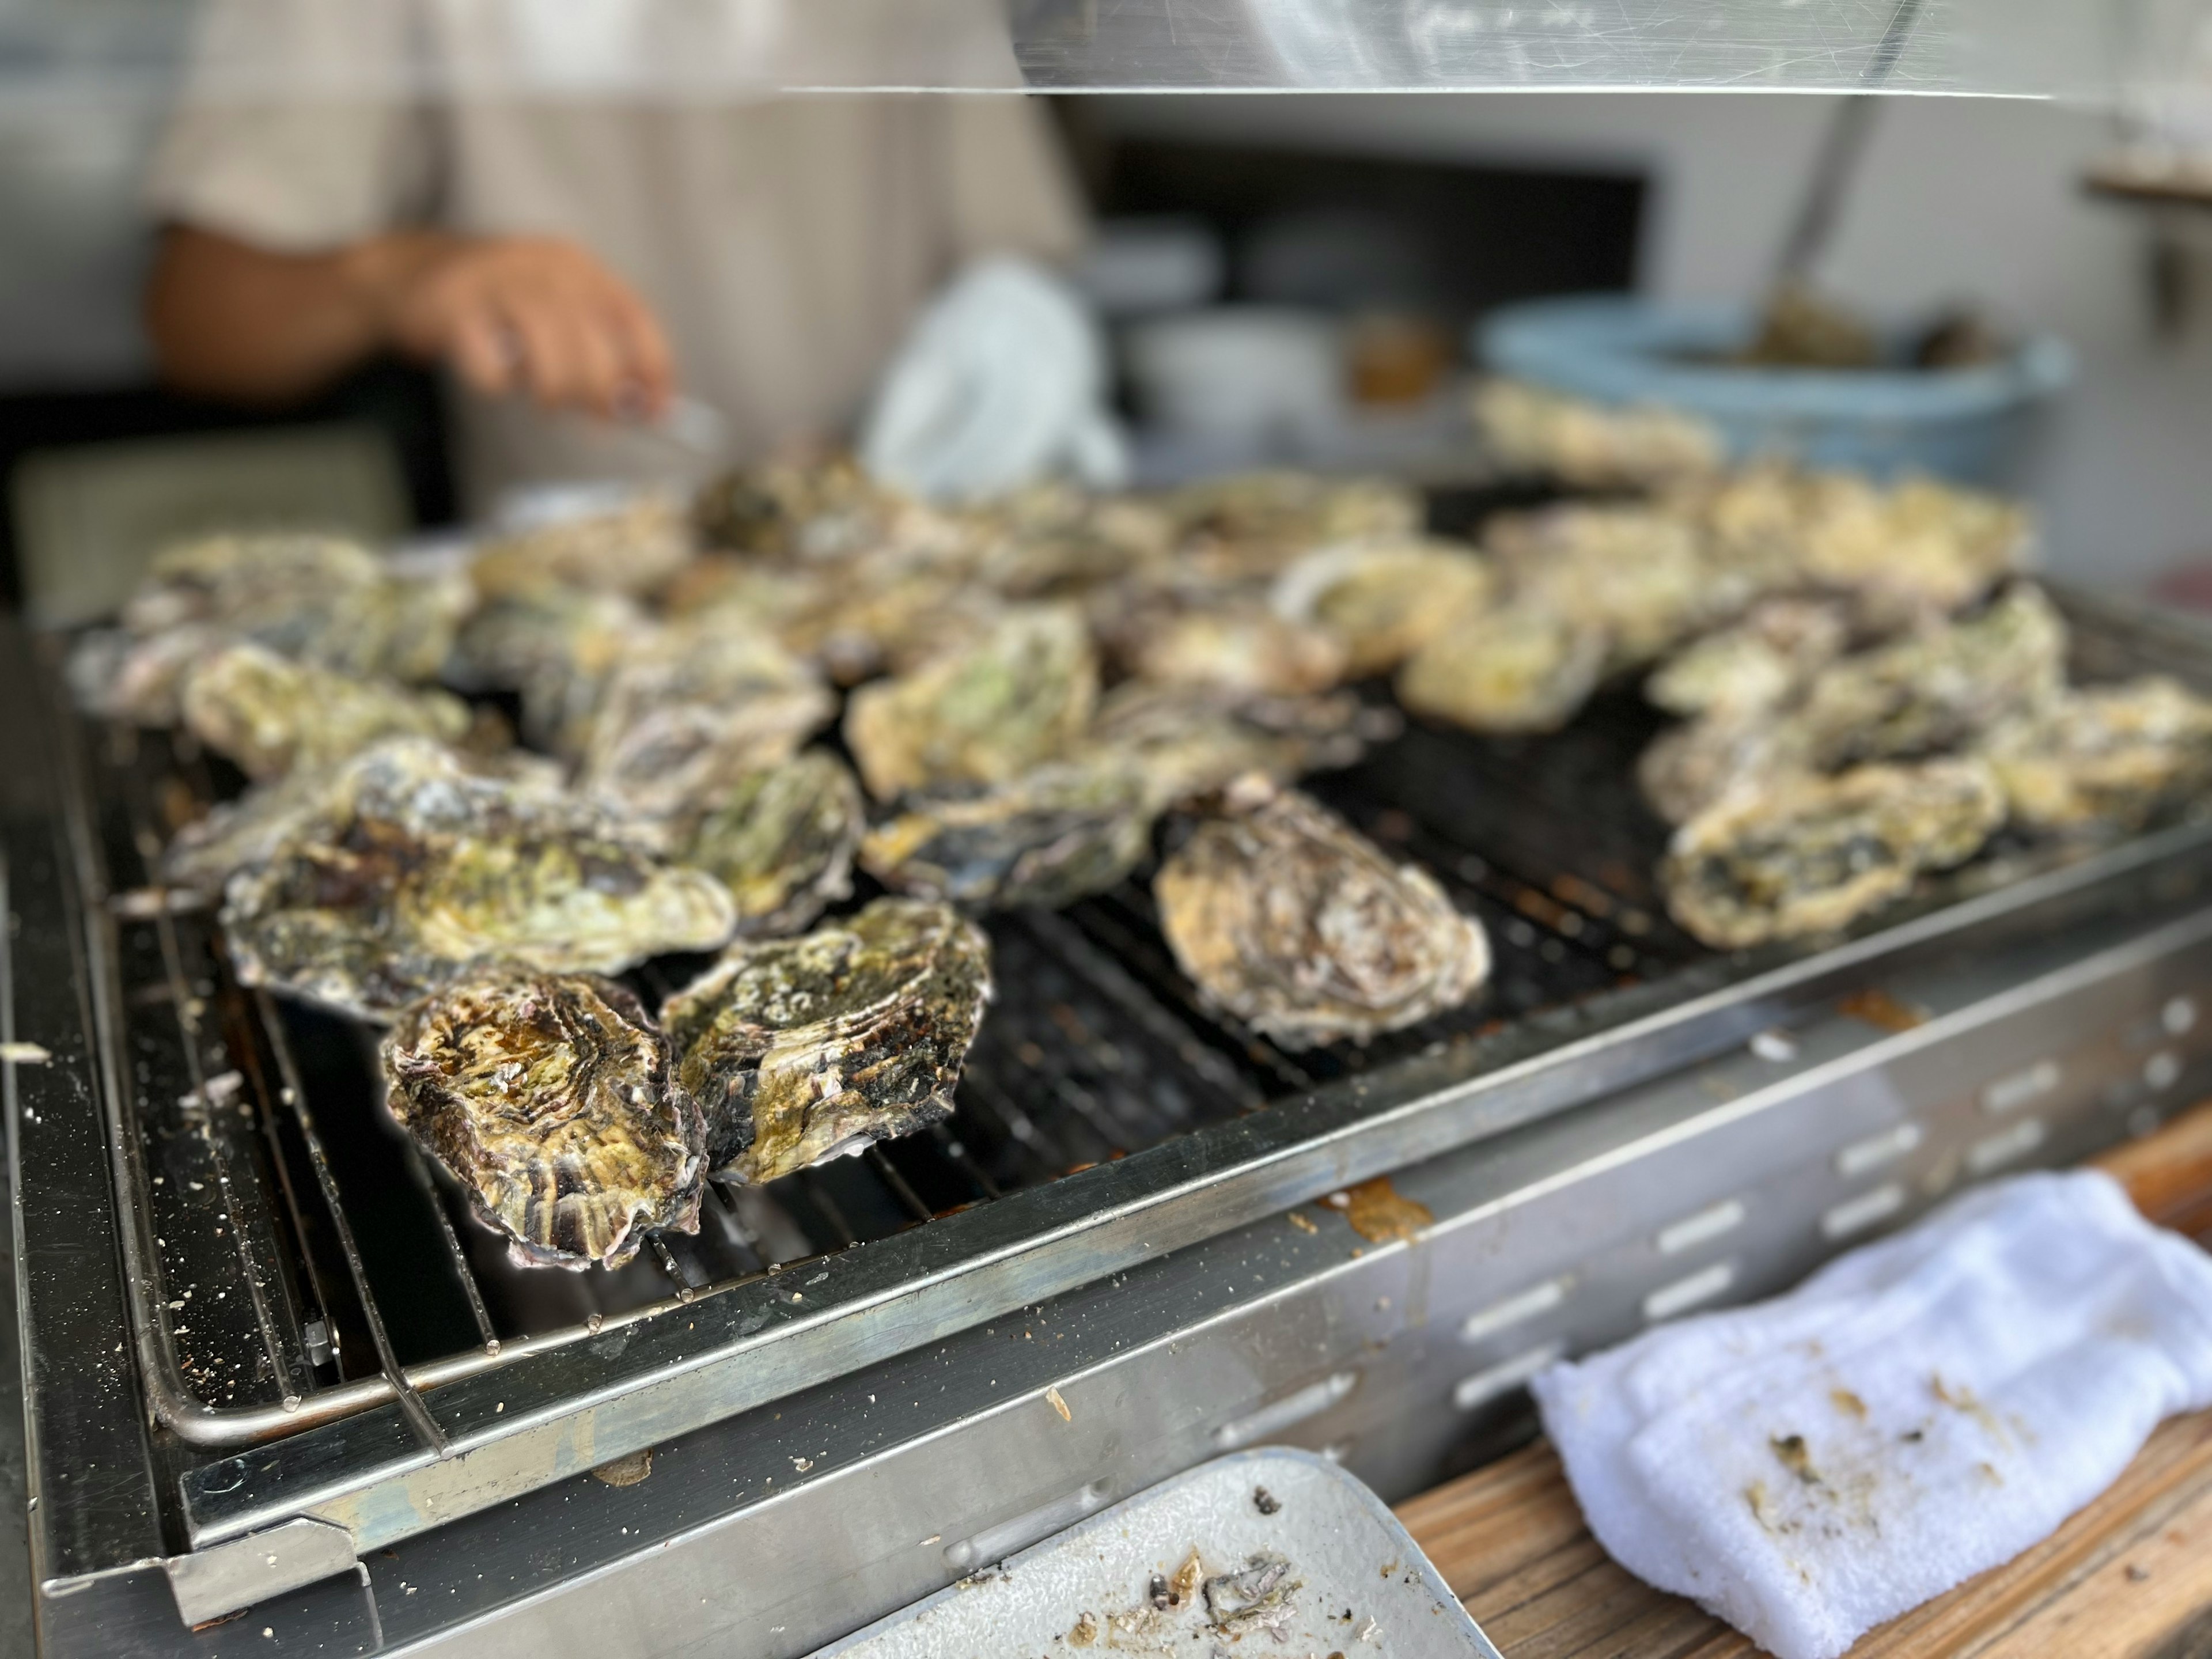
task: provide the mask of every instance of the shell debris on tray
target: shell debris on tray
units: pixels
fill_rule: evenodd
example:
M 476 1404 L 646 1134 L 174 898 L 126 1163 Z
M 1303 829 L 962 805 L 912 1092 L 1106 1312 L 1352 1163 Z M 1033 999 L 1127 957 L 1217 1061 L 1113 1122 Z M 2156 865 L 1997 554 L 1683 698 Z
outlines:
M 829 902 L 850 896 L 853 857 L 867 824 L 859 784 L 840 758 L 825 750 L 813 748 L 782 762 L 738 775 L 705 795 L 678 826 L 672 842 L 678 861 L 712 873 L 727 888 L 736 908 L 740 937 L 766 937 L 794 932 L 809 925 Z
M 326 776 L 313 805 L 291 818 L 263 858 L 231 876 L 221 918 L 240 981 L 269 986 L 359 1017 L 377 1020 L 486 961 L 509 960 L 546 972 L 616 972 L 664 951 L 713 949 L 730 938 L 737 921 L 727 890 L 710 873 L 665 863 L 657 836 L 601 804 L 527 781 L 471 770 L 449 751 L 423 739 L 394 738 L 376 745 Z
M 810 1164 L 924 1127 L 951 1114 L 953 1090 L 991 992 L 989 940 L 951 907 L 902 898 L 884 898 L 794 939 L 737 943 L 699 979 L 666 1000 L 660 1018 L 675 1047 L 678 1082 L 704 1112 L 709 1168 L 761 1185 Z
M 1109 750 L 1045 765 L 1000 786 L 949 786 L 907 796 L 891 817 L 868 832 L 859 854 L 862 867 L 892 890 L 981 909 L 1035 905 L 1056 908 L 1116 884 L 1136 867 L 1150 849 L 1152 827 L 1159 807 L 1152 781 L 1133 758 Z
M 1002 783 L 1074 746 L 1091 720 L 1098 693 L 1097 659 L 1079 611 L 1068 605 L 1010 606 L 981 635 L 892 679 L 865 684 L 848 699 L 843 735 L 871 795 L 888 802 L 913 789 L 945 782 Z
M 2149 677 L 2125 684 L 2081 688 L 2002 724 L 1991 732 L 1980 751 L 1996 769 L 2016 825 L 2033 831 L 2094 838 L 2129 834 L 2184 809 L 2203 805 L 2212 782 L 2212 702 L 2167 677 Z
M 402 1012 L 381 1048 L 392 1115 L 461 1186 L 477 1215 L 509 1240 L 509 1254 L 520 1266 L 617 1267 L 633 1257 L 651 1230 L 696 1231 L 704 1170 L 704 1128 L 697 1107 L 672 1085 L 669 1043 L 629 990 L 609 980 L 495 965 L 473 973 Z
M 1238 785 L 1222 811 L 1205 817 L 1164 864 L 1153 883 L 1163 931 L 1181 968 L 1206 1000 L 1287 1048 L 1302 1048 L 1402 1029 L 1465 1002 L 1482 985 L 1491 970 L 1491 949 L 1480 922 L 1458 911 L 1431 874 L 1413 865 L 1398 865 L 1339 817 L 1299 792 Z
M 1913 765 L 1867 764 L 1836 777 L 1799 776 L 1729 796 L 1679 830 L 1660 873 L 1669 913 L 1693 936 L 1717 948 L 1738 948 L 1838 930 L 1906 893 L 1922 872 L 1953 867 L 1976 854 L 2005 819 L 2005 798 L 1993 769 L 1978 759 L 1938 759 Z
M 457 742 L 469 731 L 472 716 L 467 705 L 447 692 L 406 688 L 394 682 L 363 679 L 293 660 L 257 644 L 241 642 L 198 660 L 185 678 L 181 700 L 182 722 L 202 743 L 234 762 L 250 777 L 264 780 L 281 775 L 299 764 L 315 766 L 338 762 L 385 737 L 412 735 Z

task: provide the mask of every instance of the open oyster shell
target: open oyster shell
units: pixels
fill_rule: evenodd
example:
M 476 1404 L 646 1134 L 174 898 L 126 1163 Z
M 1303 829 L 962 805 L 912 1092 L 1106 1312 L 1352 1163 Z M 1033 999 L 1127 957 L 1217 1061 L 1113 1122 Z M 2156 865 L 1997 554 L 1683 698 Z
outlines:
M 1163 930 L 1180 966 L 1206 999 L 1289 1048 L 1369 1037 L 1418 1023 L 1466 1000 L 1486 980 L 1492 958 L 1481 924 L 1457 911 L 1431 876 L 1416 866 L 1394 865 L 1378 848 L 1302 793 L 1284 789 L 1248 809 L 1207 817 L 1162 866 L 1154 884 Z
M 793 939 L 738 943 L 697 981 L 667 1000 L 660 1018 L 676 1048 L 678 1081 L 704 1110 L 710 1169 L 726 1170 L 745 1182 L 763 1183 L 821 1160 L 925 1127 L 951 1115 L 952 1091 L 990 994 L 989 943 L 980 929 L 945 905 L 884 897 L 853 916 Z
M 1602 628 L 1543 604 L 1510 603 L 1494 610 L 1465 615 L 1429 641 L 1400 671 L 1395 684 L 1399 697 L 1407 708 L 1480 732 L 1502 733 L 1555 731 L 1572 717 L 1595 688 L 1607 661 L 1607 637 Z
M 863 686 L 849 698 L 843 733 L 870 793 L 883 801 L 912 790 L 945 782 L 1004 782 L 1071 748 L 1086 728 L 1097 696 L 1097 658 L 1079 612 L 1067 605 L 1010 606 L 981 635 L 897 678 Z
M 869 833 L 860 848 L 861 866 L 895 891 L 973 908 L 1058 907 L 1115 884 L 1149 852 L 1152 825 L 1158 808 L 1149 778 L 1130 757 L 1109 752 L 1046 765 L 1001 786 L 949 787 L 907 797 L 894 817 Z
M 736 908 L 739 936 L 765 938 L 794 932 L 810 924 L 828 902 L 850 895 L 853 856 L 866 825 L 859 784 L 836 755 L 818 749 L 736 776 L 708 794 L 682 822 L 673 841 L 681 862 L 714 874 L 726 886 Z
M 671 1084 L 670 1047 L 630 991 L 609 980 L 492 965 L 403 1012 L 381 1048 L 392 1115 L 464 1188 L 477 1215 L 509 1240 L 509 1255 L 523 1267 L 618 1267 L 631 1259 L 650 1230 L 696 1231 L 704 1167 L 704 1127 L 697 1107 Z
M 319 766 L 341 760 L 384 737 L 411 735 L 457 742 L 468 732 L 472 718 L 466 705 L 449 694 L 434 690 L 411 690 L 391 681 L 362 679 L 289 659 L 258 645 L 246 643 L 226 647 L 193 666 L 185 682 L 180 707 L 185 725 L 201 742 L 236 763 L 251 778 L 265 779 L 283 775 L 297 764 Z
M 1990 733 L 1981 751 L 1996 770 L 2016 824 L 2038 832 L 2094 838 L 2127 834 L 2201 800 L 2212 783 L 2212 702 L 2166 677 L 2149 677 L 2127 684 L 2081 689 L 2001 725 Z
M 1661 870 L 1661 882 L 1671 915 L 1696 938 L 1719 948 L 1739 948 L 1838 929 L 1906 892 L 1922 871 L 1950 868 L 1973 855 L 2005 819 L 2005 796 L 1991 768 L 1977 759 L 1943 759 L 1911 765 L 1867 765 L 1833 778 L 1800 776 L 1731 796 L 1680 829 Z
M 603 805 L 532 784 L 471 771 L 441 746 L 417 739 L 387 739 L 331 774 L 313 807 L 293 818 L 263 860 L 230 878 L 222 920 L 240 981 L 270 986 L 366 1018 L 380 1018 L 487 960 L 512 961 L 544 972 L 615 972 L 662 951 L 712 949 L 730 937 L 736 920 L 728 892 L 711 874 L 662 863 L 658 838 Z
M 1357 678 L 1392 670 L 1462 615 L 1489 605 L 1499 586 L 1494 568 L 1470 548 L 1443 541 L 1411 539 L 1342 544 L 1309 554 L 1286 570 L 1273 586 L 1270 601 L 1277 614 L 1292 621 L 1318 626 L 1341 641 L 1346 653 L 1345 674 Z
M 647 817 L 665 818 L 680 812 L 738 775 L 788 759 L 836 713 L 836 698 L 812 669 L 763 634 L 722 623 L 697 623 L 662 629 L 610 672 L 593 714 L 579 781 Z

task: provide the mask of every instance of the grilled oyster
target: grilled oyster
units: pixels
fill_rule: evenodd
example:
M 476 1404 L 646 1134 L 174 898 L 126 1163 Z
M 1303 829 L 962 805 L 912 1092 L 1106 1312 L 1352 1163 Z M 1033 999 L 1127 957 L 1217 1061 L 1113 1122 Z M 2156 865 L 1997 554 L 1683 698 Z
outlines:
M 398 572 L 358 543 L 327 536 L 272 534 L 212 537 L 176 544 L 156 554 L 123 613 L 122 638 L 104 640 L 75 665 L 71 680 L 82 702 L 97 713 L 150 725 L 174 724 L 184 673 L 196 661 L 234 642 L 252 641 L 284 656 L 344 674 L 414 683 L 434 679 L 473 597 L 465 579 L 453 575 Z
M 441 690 L 410 690 L 391 682 L 363 680 L 286 659 L 258 644 L 229 647 L 195 665 L 185 683 L 181 704 L 185 724 L 203 743 L 235 762 L 251 778 L 265 779 L 282 775 L 297 764 L 320 765 L 340 760 L 384 737 L 410 734 L 454 742 L 469 730 L 471 717 L 465 703 Z
M 1158 807 L 1149 778 L 1130 757 L 1107 750 L 1077 761 L 1051 763 L 996 787 L 955 787 L 908 796 L 891 819 L 871 831 L 860 846 L 861 867 L 897 892 L 976 908 L 1057 907 L 1117 884 L 1145 857 Z
M 1833 778 L 1799 777 L 1724 800 L 1677 831 L 1660 875 L 1668 908 L 1685 929 L 1711 945 L 1734 949 L 1838 929 L 1908 891 L 1920 872 L 1952 867 L 1975 854 L 2005 819 L 2005 797 L 1991 769 L 1980 760 L 1945 759 L 1910 765 L 1869 765 Z
M 1810 581 L 1852 590 L 1874 619 L 1894 621 L 1958 611 L 2023 567 L 2033 544 L 2033 521 L 2014 503 L 1925 479 L 1909 479 L 1885 491 L 1851 474 L 1815 475 L 1807 482 L 1800 571 Z
M 1424 518 L 1419 493 L 1399 483 L 1376 478 L 1333 479 L 1295 471 L 1256 471 L 1206 480 L 1174 490 L 1159 501 L 1180 536 L 1210 538 L 1274 550 L 1273 569 L 1311 548 L 1364 538 L 1400 538 L 1417 533 Z
M 1285 789 L 1247 809 L 1207 817 L 1164 865 L 1154 883 L 1164 932 L 1179 964 L 1205 998 L 1288 1048 L 1297 1048 L 1402 1029 L 1465 1001 L 1486 978 L 1492 963 L 1488 941 L 1480 923 L 1457 911 L 1431 875 L 1413 866 L 1394 866 L 1379 848 L 1307 796 Z
M 1787 716 L 1784 741 L 1814 769 L 1829 772 L 1864 761 L 1904 758 L 1944 751 L 1967 743 L 2002 718 L 2048 703 L 2063 686 L 2067 635 L 2063 620 L 2039 588 L 2021 583 L 1978 615 L 1955 623 L 1936 624 L 1885 647 L 1836 662 L 1814 680 L 1802 703 Z
M 775 559 L 839 562 L 876 550 L 923 558 L 957 556 L 973 550 L 975 532 L 962 519 L 883 486 L 848 455 L 814 460 L 782 460 L 730 473 L 702 489 L 692 509 L 698 533 L 709 547 Z
M 580 757 L 588 744 L 599 706 L 618 665 L 644 655 L 653 636 L 653 624 L 635 603 L 623 595 L 548 585 L 507 595 L 485 604 L 461 629 L 448 664 L 447 678 L 466 691 L 510 690 L 520 693 L 522 733 L 532 744 L 570 758 Z
M 1109 633 L 1120 665 L 1133 677 L 1160 684 L 1218 686 L 1234 691 L 1261 695 L 1294 696 L 1325 690 L 1343 678 L 1348 658 L 1343 643 L 1326 629 L 1278 617 L 1256 601 L 1233 599 L 1212 603 L 1140 605 L 1121 614 Z
M 1585 489 L 1641 488 L 1712 473 L 1720 468 L 1726 456 L 1721 434 L 1705 422 L 1659 405 L 1613 406 L 1589 402 L 1522 382 L 1492 379 L 1477 393 L 1473 408 L 1477 425 L 1490 450 L 1510 467 L 1552 475 Z
M 1165 568 L 1173 547 L 1174 526 L 1168 515 L 1153 504 L 1134 500 L 1085 495 L 1063 484 L 1037 486 L 993 504 L 976 515 L 987 527 L 988 544 L 975 573 L 983 584 L 1011 599 L 1038 599 L 1073 597 L 1104 584 Z
M 1721 707 L 1657 735 L 1639 757 L 1636 775 L 1644 798 L 1659 816 L 1671 823 L 1684 823 L 1741 788 L 1769 786 L 1808 769 L 1801 747 L 1791 743 L 1792 731 L 1764 708 Z
M 860 789 L 849 771 L 834 754 L 817 749 L 737 776 L 712 793 L 683 823 L 674 840 L 682 862 L 712 873 L 727 887 L 736 908 L 739 936 L 761 937 L 789 933 L 810 924 L 827 902 L 849 895 L 852 858 L 866 824 Z
M 2130 683 L 2073 690 L 2042 709 L 2005 722 L 1990 734 L 1983 752 L 1994 767 L 2008 796 L 2014 822 L 2038 832 L 2094 836 L 2126 834 L 2202 799 L 2212 779 L 2212 703 L 2166 677 L 2150 677 Z
M 1632 668 L 1654 660 L 1683 640 L 1741 608 L 1752 592 L 1743 581 L 1711 560 L 1694 527 L 1663 509 L 1644 505 L 1563 505 L 1493 522 L 1486 542 L 1500 558 L 1516 597 L 1601 630 L 1607 639 L 1607 669 Z
M 613 981 L 582 975 L 549 975 L 493 965 L 405 1010 L 382 1046 L 392 1113 L 462 1187 L 480 1218 L 509 1239 L 509 1255 L 522 1267 L 619 1267 L 635 1255 L 650 1230 L 696 1231 L 703 1174 L 704 1127 L 697 1106 L 670 1085 L 670 1046 L 630 992 Z
M 1510 603 L 1497 609 L 1463 616 L 1429 641 L 1401 670 L 1395 682 L 1399 699 L 1410 709 L 1481 732 L 1503 733 L 1556 731 L 1577 713 L 1595 687 L 1605 665 L 1608 638 L 1602 629 L 1540 603 Z
M 797 939 L 738 943 L 702 977 L 665 1004 L 661 1020 L 676 1048 L 678 1083 L 703 1108 L 710 1169 L 728 1170 L 746 1182 L 763 1183 L 805 1166 L 926 1126 L 951 1115 L 953 1088 L 990 994 L 988 941 L 980 930 L 945 905 L 888 897 Z
M 716 622 L 669 627 L 641 641 L 641 649 L 611 672 L 593 714 L 579 781 L 649 817 L 671 817 L 737 775 L 787 759 L 836 713 L 836 697 L 811 668 L 763 634 Z
M 1688 717 L 1719 709 L 1747 710 L 1777 708 L 1790 701 L 1814 676 L 1842 654 L 1850 637 L 1850 621 L 1844 605 L 1833 599 L 1778 597 L 1758 602 L 1739 623 L 1698 639 L 1673 655 L 1645 680 L 1645 695 L 1656 707 Z
M 1004 782 L 1073 745 L 1089 721 L 1097 694 L 1097 662 L 1080 614 L 1066 605 L 1010 607 L 979 639 L 946 653 L 899 678 L 864 686 L 848 702 L 843 735 L 871 793 L 882 801 L 938 782 Z
M 349 762 L 264 860 L 232 877 L 222 919 L 240 977 L 369 1018 L 379 1018 L 488 960 L 510 960 L 544 972 L 614 972 L 661 951 L 710 949 L 729 938 L 736 921 L 728 892 L 712 875 L 661 863 L 657 838 L 605 807 L 539 785 L 473 772 L 434 743 L 389 739 Z
M 1213 687 L 1166 685 L 1132 680 L 1115 688 L 1102 701 L 1084 751 L 1111 751 L 1133 762 L 1146 780 L 1155 805 L 1161 807 L 1219 789 L 1239 777 L 1256 773 L 1281 784 L 1309 772 L 1352 765 L 1373 744 L 1396 736 L 1403 723 L 1395 708 L 1365 707 L 1351 691 L 1303 697 L 1254 696 Z
M 1286 570 L 1275 585 L 1271 599 L 1276 613 L 1291 621 L 1317 625 L 1342 641 L 1346 650 L 1346 673 L 1354 678 L 1395 668 L 1462 614 L 1479 611 L 1489 603 L 1498 585 L 1491 565 L 1469 548 L 1437 540 L 1348 543 L 1310 554 Z
M 696 551 L 685 502 L 656 493 L 607 510 L 556 519 L 498 538 L 483 546 L 470 566 L 470 577 L 479 594 L 490 599 L 552 585 L 642 597 L 665 585 L 683 569 Z

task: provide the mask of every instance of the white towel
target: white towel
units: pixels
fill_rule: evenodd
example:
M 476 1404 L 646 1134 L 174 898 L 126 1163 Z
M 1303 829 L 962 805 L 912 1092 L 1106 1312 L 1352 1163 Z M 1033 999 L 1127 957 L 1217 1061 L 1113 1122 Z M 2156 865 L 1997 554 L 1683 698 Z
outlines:
M 2212 1404 L 2212 1256 L 2142 1219 L 2110 1176 L 2087 1172 L 2027 1175 L 1968 1193 L 1905 1232 L 1840 1257 L 1783 1298 L 1666 1325 L 1611 1351 L 1547 1370 L 1533 1384 L 1543 1419 L 1594 1534 L 1622 1565 L 1658 1587 L 1694 1598 L 1783 1659 L 1832 1659 L 1863 1632 L 2037 1542 L 2113 1481 L 2163 1417 Z

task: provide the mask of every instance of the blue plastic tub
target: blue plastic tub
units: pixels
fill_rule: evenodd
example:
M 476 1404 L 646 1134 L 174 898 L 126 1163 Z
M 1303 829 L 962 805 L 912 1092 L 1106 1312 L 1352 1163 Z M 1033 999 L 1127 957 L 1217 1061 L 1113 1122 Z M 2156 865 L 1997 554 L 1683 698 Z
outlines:
M 1784 453 L 1818 466 L 1887 475 L 1911 469 L 1971 482 L 1991 482 L 2002 475 L 2022 439 L 2033 406 L 2061 389 L 2071 377 L 2072 356 L 2063 341 L 2033 336 L 2004 362 L 1942 371 L 1776 369 L 1696 361 L 1738 350 L 1755 332 L 1756 317 L 1744 306 L 1666 304 L 1607 295 L 1533 302 L 1501 309 L 1477 328 L 1476 349 L 1491 371 L 1603 404 L 1663 404 L 1705 417 L 1720 431 L 1734 459 Z

